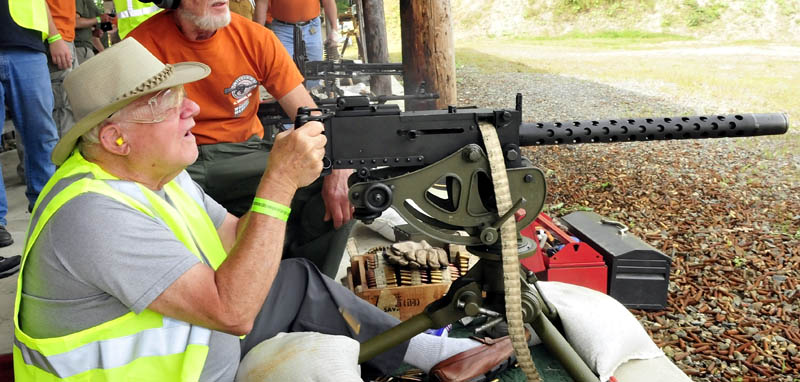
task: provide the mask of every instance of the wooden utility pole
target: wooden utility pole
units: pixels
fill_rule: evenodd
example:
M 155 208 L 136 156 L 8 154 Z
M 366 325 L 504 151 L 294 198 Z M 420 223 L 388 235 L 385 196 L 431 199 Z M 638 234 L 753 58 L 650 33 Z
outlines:
M 454 45 L 450 16 L 451 12 L 449 0 L 400 0 L 402 51 L 404 74 L 404 90 L 407 95 L 417 93 L 424 80 L 426 92 L 435 92 L 439 94 L 439 100 L 405 100 L 405 110 L 442 109 L 457 103 L 456 92 Z
M 372 63 L 388 63 L 389 58 L 388 51 L 388 43 L 385 22 L 384 5 L 383 0 L 362 0 L 363 4 L 364 35 L 366 40 L 366 53 L 367 62 Z M 370 86 L 371 92 L 377 95 L 391 95 L 391 81 L 389 76 L 372 76 L 370 80 Z

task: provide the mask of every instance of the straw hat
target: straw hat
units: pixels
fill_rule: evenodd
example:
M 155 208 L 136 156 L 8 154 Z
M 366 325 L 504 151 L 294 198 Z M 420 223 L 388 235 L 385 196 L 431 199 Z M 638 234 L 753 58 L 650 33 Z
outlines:
M 66 77 L 63 85 L 65 89 L 77 123 L 63 135 L 53 150 L 51 158 L 56 165 L 62 164 L 71 153 L 78 139 L 111 115 L 142 96 L 168 88 L 202 79 L 212 72 L 207 65 L 197 62 L 184 62 L 171 65 L 162 63 L 135 39 L 129 37 L 79 66 Z

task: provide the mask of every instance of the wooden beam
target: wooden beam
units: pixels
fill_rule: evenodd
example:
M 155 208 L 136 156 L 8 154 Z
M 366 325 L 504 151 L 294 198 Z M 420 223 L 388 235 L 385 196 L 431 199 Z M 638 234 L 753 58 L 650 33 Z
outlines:
M 405 105 L 406 110 L 441 109 L 457 104 L 455 72 L 454 45 L 450 15 L 451 11 L 449 0 L 400 0 L 402 48 L 404 75 L 404 90 L 406 95 L 416 93 L 424 81 L 426 91 L 439 93 L 439 100 L 406 100 Z

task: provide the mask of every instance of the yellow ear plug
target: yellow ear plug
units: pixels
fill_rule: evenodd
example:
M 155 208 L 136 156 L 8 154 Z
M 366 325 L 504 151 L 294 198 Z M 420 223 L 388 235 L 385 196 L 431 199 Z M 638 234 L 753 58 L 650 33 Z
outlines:
M 115 141 L 118 146 L 121 146 L 124 142 L 123 138 L 120 137 Z

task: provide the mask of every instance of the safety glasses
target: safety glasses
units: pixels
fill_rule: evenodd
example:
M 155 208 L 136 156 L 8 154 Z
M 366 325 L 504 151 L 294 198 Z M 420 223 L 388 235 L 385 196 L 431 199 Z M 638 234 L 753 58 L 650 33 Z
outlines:
M 181 106 L 185 97 L 185 91 L 182 85 L 162 90 L 149 97 L 146 103 L 139 104 L 138 106 L 125 110 L 120 117 L 120 122 L 126 122 L 146 124 L 153 124 L 163 122 L 177 109 Z

